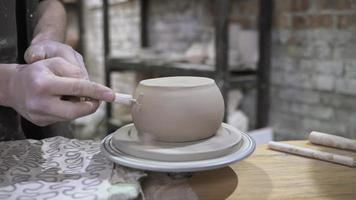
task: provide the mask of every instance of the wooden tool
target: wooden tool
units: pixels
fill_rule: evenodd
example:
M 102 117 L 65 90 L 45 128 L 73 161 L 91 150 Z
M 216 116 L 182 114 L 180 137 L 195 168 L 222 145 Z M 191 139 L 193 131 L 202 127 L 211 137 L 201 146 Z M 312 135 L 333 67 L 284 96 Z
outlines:
M 275 142 L 271 141 L 273 142 L 269 142 L 268 147 L 271 149 L 294 154 L 303 156 L 317 159 L 326 161 L 340 164 L 352 167 L 356 167 L 356 162 L 354 158 L 353 157 L 336 154 L 332 153 L 324 152 L 317 150 L 297 146 L 279 142 Z
M 114 102 L 117 103 L 127 105 L 132 105 L 130 104 L 135 103 L 137 102 L 136 99 L 134 99 L 132 95 L 120 93 L 115 93 L 115 98 Z
M 356 151 L 356 141 L 346 138 L 339 136 L 328 134 L 314 131 L 312 132 L 311 132 L 309 136 L 309 141 L 312 143 L 327 146 L 343 149 L 348 150 Z

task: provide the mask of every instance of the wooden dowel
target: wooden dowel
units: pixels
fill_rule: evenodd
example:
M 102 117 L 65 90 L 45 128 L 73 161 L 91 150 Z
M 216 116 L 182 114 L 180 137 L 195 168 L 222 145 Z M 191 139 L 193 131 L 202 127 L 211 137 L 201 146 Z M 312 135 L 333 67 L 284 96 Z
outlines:
M 356 163 L 354 158 L 349 156 L 345 156 L 321 151 L 297 146 L 279 142 L 269 142 L 268 147 L 271 149 L 289 153 L 303 156 L 307 157 L 321 160 L 340 164 L 352 167 L 356 167 Z
M 339 136 L 328 134 L 314 131 L 312 132 L 311 132 L 309 136 L 309 140 L 311 143 L 338 148 L 348 150 L 356 151 L 356 141 L 346 138 Z
M 133 103 L 137 101 L 134 98 L 133 100 L 133 96 L 128 94 L 116 93 L 115 94 L 115 98 L 114 102 L 121 104 L 127 105 L 131 105 Z

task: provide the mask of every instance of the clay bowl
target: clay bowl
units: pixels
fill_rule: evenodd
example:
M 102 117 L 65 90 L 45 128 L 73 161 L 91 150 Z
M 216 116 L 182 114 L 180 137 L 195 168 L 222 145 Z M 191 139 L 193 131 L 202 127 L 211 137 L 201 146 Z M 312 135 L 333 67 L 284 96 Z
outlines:
M 134 97 L 138 101 L 133 106 L 132 110 L 133 122 L 139 134 L 151 135 L 154 140 L 169 142 L 183 142 L 199 140 L 213 136 L 221 125 L 224 114 L 224 101 L 221 93 L 214 80 L 209 78 L 200 77 L 178 76 L 176 77 L 166 77 L 162 78 L 148 79 L 141 81 L 136 89 Z

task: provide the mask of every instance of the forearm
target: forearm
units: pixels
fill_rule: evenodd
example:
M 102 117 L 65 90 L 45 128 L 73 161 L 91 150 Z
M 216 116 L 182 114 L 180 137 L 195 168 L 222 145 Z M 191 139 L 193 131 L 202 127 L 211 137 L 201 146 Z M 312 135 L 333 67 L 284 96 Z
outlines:
M 40 3 L 37 9 L 37 17 L 35 21 L 35 28 L 33 33 L 33 37 L 32 44 L 45 40 L 51 40 L 61 42 L 65 41 L 64 40 L 66 25 L 66 14 L 65 10 L 63 6 L 59 1 L 55 0 L 45 0 Z
M 19 65 L 17 64 L 0 64 L 0 105 L 3 106 L 10 106 L 9 97 L 10 93 L 9 89 L 12 82 L 11 80 L 16 70 Z
M 77 78 L 81 78 L 89 80 L 89 77 L 83 61 L 82 56 L 71 47 L 63 43 L 64 38 L 64 34 L 66 29 L 66 16 L 64 8 L 61 3 L 57 0 L 45 0 L 47 1 L 42 1 L 37 10 L 36 24 L 34 32 L 34 38 L 31 42 L 31 44 L 25 52 L 24 56 L 26 63 L 30 64 L 40 60 L 57 57 L 63 58 L 73 65 L 81 70 L 83 76 Z

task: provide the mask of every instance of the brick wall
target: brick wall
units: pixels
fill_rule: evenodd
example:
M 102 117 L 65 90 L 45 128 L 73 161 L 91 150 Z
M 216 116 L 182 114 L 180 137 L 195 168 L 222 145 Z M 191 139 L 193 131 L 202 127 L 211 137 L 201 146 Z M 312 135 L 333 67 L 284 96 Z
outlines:
M 356 78 L 355 74 L 356 66 L 356 38 L 355 34 L 356 20 L 356 1 L 346 0 L 275 0 L 274 21 L 272 48 L 272 64 L 271 79 L 272 85 L 270 118 L 276 134 L 276 139 L 291 139 L 304 138 L 312 130 L 323 131 L 356 138 Z
M 148 12 L 149 17 L 148 24 L 148 34 L 149 46 L 159 51 L 182 52 L 187 50 L 193 42 L 199 42 L 205 39 L 206 41 L 211 38 L 212 26 L 211 1 L 197 0 L 192 1 L 188 0 L 173 1 L 151 0 L 149 5 Z
M 140 44 L 140 37 L 139 26 L 140 22 L 139 15 L 139 0 L 130 1 L 112 0 L 110 1 L 110 31 L 111 39 L 110 43 L 111 53 L 114 55 L 130 54 L 136 51 Z M 102 12 L 102 0 L 87 0 L 83 1 L 84 9 L 84 22 L 85 30 L 84 41 L 85 49 L 84 54 L 87 67 L 92 79 L 98 82 L 104 83 L 103 48 L 103 35 Z M 114 78 L 118 76 L 114 76 Z

